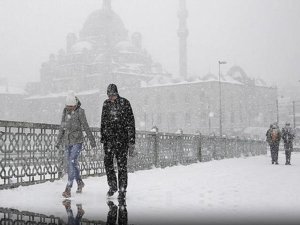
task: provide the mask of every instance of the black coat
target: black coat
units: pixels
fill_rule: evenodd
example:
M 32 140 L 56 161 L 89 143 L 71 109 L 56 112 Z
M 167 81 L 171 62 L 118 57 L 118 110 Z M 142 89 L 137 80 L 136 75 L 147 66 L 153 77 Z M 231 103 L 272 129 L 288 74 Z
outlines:
M 135 144 L 135 121 L 132 109 L 130 103 L 127 99 L 123 98 L 118 95 L 117 99 L 113 103 L 108 99 L 104 101 L 102 110 L 101 123 L 101 143 L 116 143 L 118 142 L 124 144 Z
M 293 148 L 293 140 L 295 136 L 294 130 L 290 127 L 284 127 L 282 130 L 282 138 L 284 142 L 284 146 L 286 150 L 287 149 Z

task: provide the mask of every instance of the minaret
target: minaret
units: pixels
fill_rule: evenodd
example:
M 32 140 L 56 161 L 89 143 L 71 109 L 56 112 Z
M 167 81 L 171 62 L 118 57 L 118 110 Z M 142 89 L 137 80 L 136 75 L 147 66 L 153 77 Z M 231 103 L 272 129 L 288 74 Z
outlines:
M 111 0 L 103 0 L 103 9 L 106 10 L 111 10 Z
M 179 75 L 184 78 L 186 79 L 187 77 L 187 38 L 189 33 L 187 27 L 187 21 L 188 13 L 186 7 L 186 0 L 179 0 L 179 13 L 178 11 L 179 25 L 178 33 L 179 41 Z

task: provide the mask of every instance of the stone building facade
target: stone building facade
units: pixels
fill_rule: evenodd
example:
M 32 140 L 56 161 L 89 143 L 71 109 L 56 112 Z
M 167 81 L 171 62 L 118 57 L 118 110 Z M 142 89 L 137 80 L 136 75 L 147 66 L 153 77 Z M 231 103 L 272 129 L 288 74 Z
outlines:
M 124 91 L 125 95 L 134 100 L 135 111 L 139 129 L 148 130 L 155 126 L 160 130 L 166 132 L 175 132 L 180 129 L 185 133 L 192 133 L 199 132 L 207 134 L 212 133 L 219 134 L 220 120 L 219 87 L 219 82 L 216 76 L 210 74 L 206 77 L 187 81 L 163 81 L 145 86 L 128 91 Z M 277 88 L 266 86 L 262 81 L 249 79 L 241 68 L 235 67 L 230 70 L 226 75 L 221 77 L 222 103 L 222 117 L 223 133 L 229 135 L 237 135 L 242 133 L 247 128 L 261 127 L 266 128 L 272 123 L 276 121 L 276 108 Z

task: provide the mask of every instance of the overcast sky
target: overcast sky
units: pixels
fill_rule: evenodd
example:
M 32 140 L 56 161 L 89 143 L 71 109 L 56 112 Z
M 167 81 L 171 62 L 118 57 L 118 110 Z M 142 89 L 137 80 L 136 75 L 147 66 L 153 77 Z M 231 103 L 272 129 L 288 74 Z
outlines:
M 261 77 L 270 84 L 286 84 L 295 85 L 300 78 L 300 0 L 187 0 L 187 7 L 189 12 L 188 25 L 189 32 L 188 43 L 188 68 L 190 76 L 203 76 L 210 72 L 218 74 L 218 60 L 224 60 L 229 63 L 221 68 L 226 72 L 232 65 L 240 65 L 250 77 Z M 19 85 L 29 81 L 38 81 L 41 63 L 47 60 L 50 53 L 57 53 L 59 49 L 65 48 L 65 38 L 68 32 L 78 33 L 81 29 L 84 22 L 90 13 L 102 7 L 102 0 L 0 0 L 0 77 L 8 77 L 11 84 Z M 171 72 L 174 76 L 178 76 L 178 39 L 177 35 L 178 23 L 178 0 L 112 0 L 113 9 L 122 19 L 130 34 L 136 31 L 142 32 L 144 46 L 156 61 L 160 62 L 167 71 Z

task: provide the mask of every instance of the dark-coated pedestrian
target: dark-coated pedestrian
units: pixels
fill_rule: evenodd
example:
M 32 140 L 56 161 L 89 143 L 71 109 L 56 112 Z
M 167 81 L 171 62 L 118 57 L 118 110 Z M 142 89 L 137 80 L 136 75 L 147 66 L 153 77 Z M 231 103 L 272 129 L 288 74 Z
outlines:
M 104 160 L 105 167 L 109 189 L 107 193 L 107 197 L 113 196 L 115 192 L 119 191 L 118 199 L 126 199 L 126 194 L 128 182 L 127 161 L 128 153 L 130 157 L 133 156 L 135 145 L 135 121 L 133 112 L 129 101 L 119 95 L 117 87 L 115 84 L 110 84 L 107 89 L 108 99 L 104 101 L 102 110 L 101 123 L 101 143 L 103 143 L 104 153 L 105 153 Z M 114 156 L 117 160 L 118 178 L 117 179 L 113 163 Z
M 282 138 L 284 142 L 284 146 L 286 158 L 286 165 L 291 165 L 291 154 L 293 150 L 293 141 L 295 137 L 295 133 L 291 126 L 289 122 L 286 122 L 286 124 L 284 128 L 282 128 Z
M 272 124 L 266 134 L 267 138 L 267 142 L 269 143 L 271 152 L 272 164 L 274 164 L 278 165 L 278 158 L 279 146 L 281 138 L 281 132 L 277 124 Z

